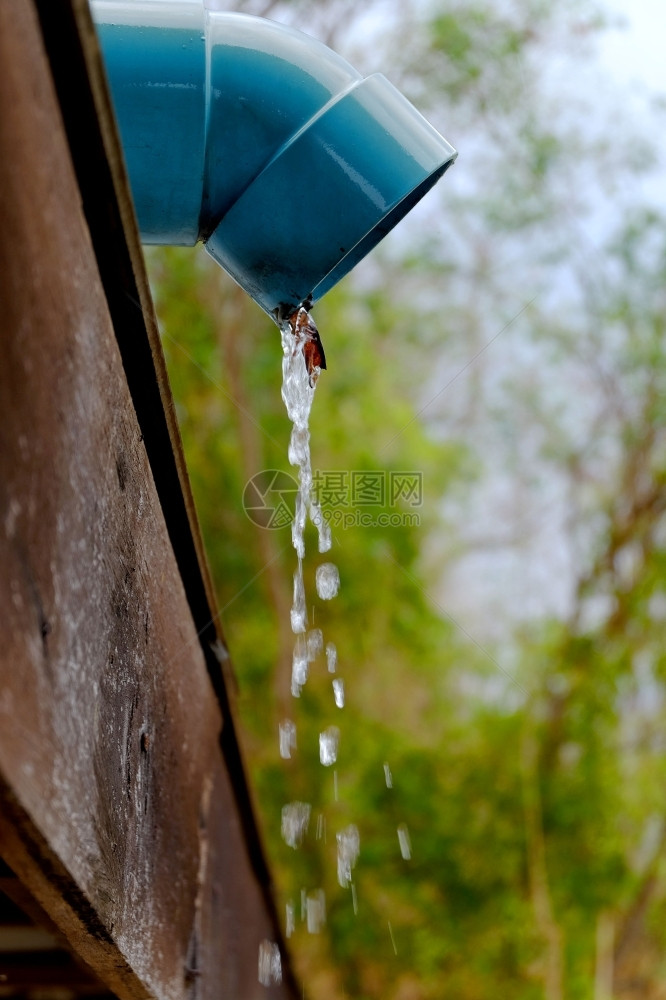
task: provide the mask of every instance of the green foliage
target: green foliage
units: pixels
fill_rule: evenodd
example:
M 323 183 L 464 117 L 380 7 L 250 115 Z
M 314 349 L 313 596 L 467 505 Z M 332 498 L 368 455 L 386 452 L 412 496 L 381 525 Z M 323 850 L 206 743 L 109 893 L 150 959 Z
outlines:
M 544 90 L 541 69 L 555 44 L 586 47 L 603 21 L 594 5 L 516 1 L 407 8 L 411 21 L 392 68 L 412 90 L 446 106 L 480 156 L 463 170 L 473 179 L 448 189 L 446 225 L 436 214 L 409 240 L 373 254 L 380 266 L 340 285 L 314 310 L 330 366 L 318 384 L 311 421 L 313 466 L 318 473 L 346 475 L 408 471 L 423 475 L 423 506 L 376 504 L 371 526 L 343 520 L 355 509 L 349 498 L 325 499 L 342 586 L 336 601 L 315 598 L 316 533 L 307 533 L 306 588 L 315 626 L 336 643 L 348 701 L 342 713 L 335 707 L 324 657 L 317 659 L 298 703 L 288 693 L 293 642 L 288 623 L 295 558 L 288 529 L 262 530 L 245 515 L 242 499 L 247 480 L 265 468 L 291 472 L 285 456 L 290 429 L 280 397 L 280 340 L 275 326 L 201 252 L 152 250 L 149 261 L 174 396 L 195 496 L 239 685 L 239 709 L 281 907 L 291 900 L 300 914 L 301 890 L 325 889 L 328 921 L 321 935 L 308 935 L 301 921 L 291 942 L 300 975 L 313 995 L 360 1000 L 599 999 L 602 978 L 613 996 L 629 998 L 632 981 L 648 1000 L 661 996 L 664 913 L 666 649 L 666 354 L 664 347 L 666 224 L 654 207 L 616 207 L 616 221 L 581 234 L 585 212 L 576 210 L 626 168 Z M 337 885 L 335 833 L 352 822 L 360 828 L 361 850 L 352 892 Z M 295 852 L 280 838 L 281 807 L 296 799 L 312 804 L 312 819 L 305 843 Z M 331 724 L 342 729 L 335 799 L 333 772 L 318 763 L 318 733 Z M 278 757 L 277 724 L 287 713 L 298 721 L 298 751 L 290 762 Z M 550 564 L 542 610 L 524 613 L 534 568 L 542 557 Z M 469 596 L 451 584 L 446 572 L 467 558 L 480 558 Z M 483 608 L 483 587 L 492 576 L 507 598 L 500 614 Z M 548 589 L 560 582 L 562 548 L 568 551 L 566 601 L 550 604 Z M 496 550 L 510 553 L 519 570 L 496 572 Z M 300 3 L 279 8 L 318 15 L 325 24 L 323 5 Z M 411 859 L 402 858 L 397 832 L 403 823 L 410 833 Z M 496 504 L 498 485 L 512 490 L 512 504 Z M 540 549 L 531 548 L 533 525 L 542 519 Z M 397 514 L 399 523 L 378 523 L 380 515 Z M 479 608 L 471 620 L 463 615 L 466 602 Z

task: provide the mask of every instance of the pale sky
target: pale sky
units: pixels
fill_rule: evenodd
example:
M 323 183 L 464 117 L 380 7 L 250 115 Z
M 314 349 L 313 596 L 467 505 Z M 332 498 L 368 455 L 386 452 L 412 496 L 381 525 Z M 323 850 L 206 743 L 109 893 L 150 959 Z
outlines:
M 628 22 L 626 29 L 609 31 L 603 43 L 600 53 L 603 62 L 620 82 L 647 84 L 649 89 L 666 96 L 666 0 L 606 0 L 606 7 Z

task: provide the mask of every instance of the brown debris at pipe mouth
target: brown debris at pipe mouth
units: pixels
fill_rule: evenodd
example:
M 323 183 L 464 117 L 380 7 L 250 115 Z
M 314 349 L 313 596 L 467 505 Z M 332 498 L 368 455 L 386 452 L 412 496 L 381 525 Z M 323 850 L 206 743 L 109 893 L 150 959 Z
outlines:
M 310 388 L 314 387 L 321 371 L 326 369 L 326 362 L 324 350 L 317 327 L 312 317 L 306 308 L 302 306 L 292 313 L 288 321 L 295 338 L 295 352 L 302 348 L 305 363 L 309 378 Z

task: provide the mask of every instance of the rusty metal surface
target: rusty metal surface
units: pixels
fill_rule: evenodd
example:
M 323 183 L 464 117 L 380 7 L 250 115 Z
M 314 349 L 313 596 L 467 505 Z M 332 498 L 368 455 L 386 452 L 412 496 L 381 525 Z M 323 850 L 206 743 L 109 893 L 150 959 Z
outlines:
M 113 185 L 100 193 L 97 216 L 85 211 L 86 204 L 54 90 L 35 9 L 25 0 L 6 0 L 0 7 L 0 605 L 3 625 L 0 652 L 0 853 L 77 953 L 120 997 L 232 997 L 236 1000 L 295 996 L 292 982 L 267 990 L 257 983 L 257 949 L 262 938 L 279 939 L 264 858 L 254 820 L 227 690 L 201 624 L 211 627 L 209 585 L 186 501 L 165 496 L 165 483 L 178 483 L 178 456 L 167 473 L 159 466 L 168 424 L 163 407 L 168 394 L 146 332 L 145 275 L 137 284 L 135 248 L 122 254 L 124 228 Z M 130 297 L 132 336 L 143 337 L 135 358 L 121 325 L 123 295 Z M 142 370 L 147 397 L 163 409 L 139 417 Z M 82 99 L 81 128 L 91 136 L 90 102 Z M 163 443 L 147 447 L 146 430 Z M 112 248 L 103 259 L 96 250 L 107 242 Z

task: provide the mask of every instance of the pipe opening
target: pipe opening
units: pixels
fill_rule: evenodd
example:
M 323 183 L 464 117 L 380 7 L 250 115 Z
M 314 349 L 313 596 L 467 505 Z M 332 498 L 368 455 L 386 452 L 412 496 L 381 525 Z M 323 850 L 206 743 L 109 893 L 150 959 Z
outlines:
M 364 237 L 352 248 L 312 291 L 310 297 L 311 303 L 318 301 L 362 260 L 411 210 L 429 191 L 455 161 L 456 155 L 435 171 L 403 199 Z

